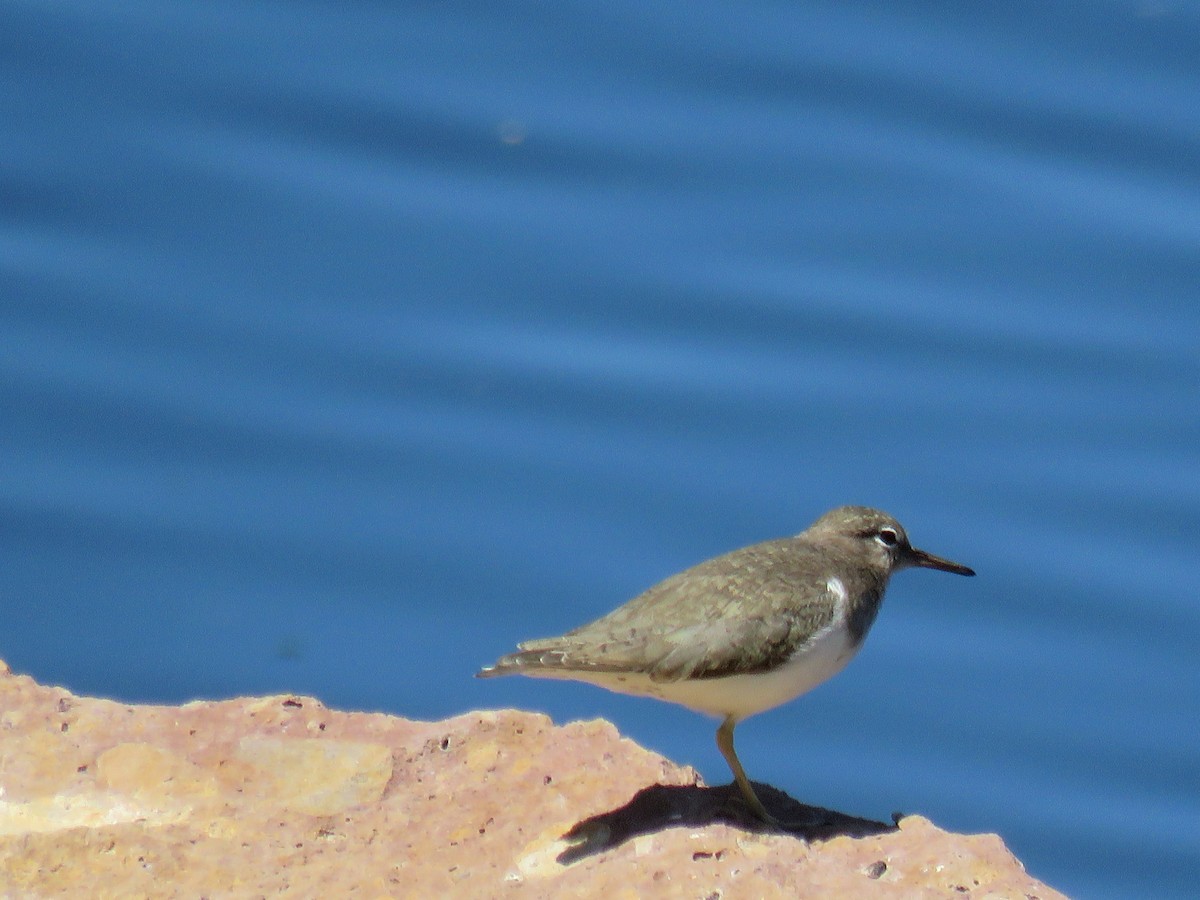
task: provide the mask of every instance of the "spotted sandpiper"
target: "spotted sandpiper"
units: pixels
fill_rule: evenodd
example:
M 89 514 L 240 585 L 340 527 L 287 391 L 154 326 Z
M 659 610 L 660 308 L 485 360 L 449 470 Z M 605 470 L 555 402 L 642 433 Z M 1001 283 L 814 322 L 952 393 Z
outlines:
M 666 579 L 607 615 L 558 637 L 531 640 L 476 674 L 479 678 L 510 674 L 583 681 L 622 693 L 666 700 L 722 719 L 715 738 L 745 801 L 754 814 L 773 826 L 789 827 L 772 816 L 759 800 L 734 750 L 733 733 L 737 722 L 800 696 L 839 672 L 859 649 L 875 619 L 892 572 L 909 567 L 923 567 L 970 576 L 972 569 L 912 547 L 902 526 L 885 512 L 860 506 L 844 506 L 828 512 L 800 535 L 760 543 L 718 556 Z

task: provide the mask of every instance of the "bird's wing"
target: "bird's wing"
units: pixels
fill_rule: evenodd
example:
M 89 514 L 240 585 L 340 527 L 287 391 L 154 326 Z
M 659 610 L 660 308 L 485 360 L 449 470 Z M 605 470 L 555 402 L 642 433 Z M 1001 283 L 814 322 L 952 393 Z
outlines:
M 647 672 L 654 680 L 664 682 L 762 671 L 784 660 L 791 650 L 831 623 L 835 605 L 824 601 L 825 583 L 807 583 L 788 566 L 779 542 L 770 542 L 722 556 L 668 579 L 608 615 L 560 637 L 524 642 L 520 652 L 502 658 L 487 675 L 540 668 L 603 672 Z

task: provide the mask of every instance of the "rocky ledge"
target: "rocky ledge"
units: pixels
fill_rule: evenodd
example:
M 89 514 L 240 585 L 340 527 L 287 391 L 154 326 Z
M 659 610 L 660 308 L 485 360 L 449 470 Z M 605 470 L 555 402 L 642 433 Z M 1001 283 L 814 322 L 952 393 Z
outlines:
M 705 788 L 695 772 L 640 748 L 602 720 L 555 726 L 544 716 L 509 710 L 474 712 L 439 722 L 416 722 L 385 715 L 334 711 L 307 697 L 287 696 L 190 703 L 177 707 L 139 706 L 83 697 L 13 674 L 0 662 L 0 896 L 318 896 L 593 897 L 949 897 L 1058 898 L 1062 895 L 1029 877 L 996 835 L 956 836 L 915 815 L 884 824 L 828 812 L 822 825 L 800 835 L 767 831 L 750 819 L 727 788 Z M 765 787 L 767 804 L 811 819 L 813 811 Z

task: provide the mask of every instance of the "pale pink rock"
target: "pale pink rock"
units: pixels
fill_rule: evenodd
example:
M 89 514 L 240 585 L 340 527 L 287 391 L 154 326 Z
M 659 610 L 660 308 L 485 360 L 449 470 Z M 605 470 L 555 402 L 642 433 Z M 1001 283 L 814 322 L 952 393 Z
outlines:
M 332 711 L 311 698 L 288 696 L 191 703 L 178 707 L 135 706 L 81 697 L 13 674 L 0 662 L 0 896 L 251 896 L 490 897 L 957 897 L 1059 898 L 1063 896 L 1028 876 L 996 835 L 965 836 L 946 833 L 920 817 L 905 817 L 898 827 L 841 816 L 807 842 L 790 835 L 764 832 L 744 815 L 726 790 L 704 788 L 695 772 L 638 747 L 601 720 L 555 726 L 544 716 L 508 710 L 469 713 L 440 722 L 416 722 L 383 715 Z M 768 790 L 768 803 L 786 802 Z

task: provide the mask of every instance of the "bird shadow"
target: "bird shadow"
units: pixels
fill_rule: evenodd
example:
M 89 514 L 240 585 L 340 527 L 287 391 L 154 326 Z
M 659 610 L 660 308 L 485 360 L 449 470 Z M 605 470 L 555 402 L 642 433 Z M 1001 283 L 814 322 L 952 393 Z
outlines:
M 735 784 L 713 787 L 690 785 L 653 785 L 638 792 L 624 806 L 592 816 L 577 823 L 561 837 L 570 846 L 556 857 L 560 864 L 567 865 L 618 846 L 638 836 L 677 826 L 702 826 L 722 821 L 752 832 L 790 834 L 804 841 L 822 841 L 840 835 L 863 837 L 896 830 L 900 814 L 889 824 L 800 803 L 776 788 L 755 783 L 755 792 L 776 818 L 788 824 L 781 827 L 763 822 L 747 808 Z

